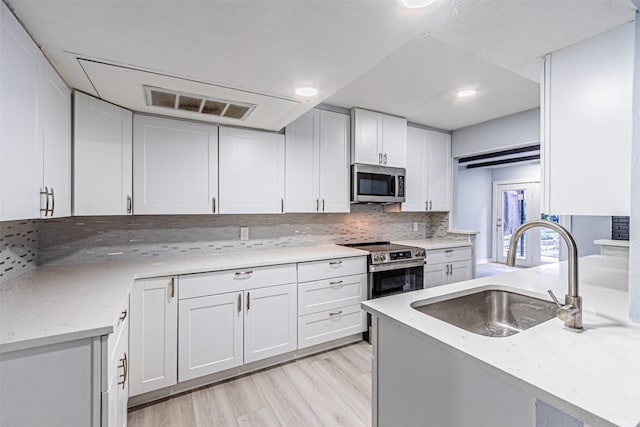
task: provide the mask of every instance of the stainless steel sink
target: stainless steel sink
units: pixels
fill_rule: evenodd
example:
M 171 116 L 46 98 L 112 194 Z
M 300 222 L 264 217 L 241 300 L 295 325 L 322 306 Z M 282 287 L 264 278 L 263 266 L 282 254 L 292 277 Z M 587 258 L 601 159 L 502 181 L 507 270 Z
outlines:
M 412 304 L 413 308 L 423 313 L 434 317 L 458 327 L 477 334 L 492 337 L 504 337 L 513 335 L 556 317 L 556 311 L 557 307 L 554 303 L 516 293 L 499 290 L 485 290 L 479 292 L 423 305 L 416 303 Z

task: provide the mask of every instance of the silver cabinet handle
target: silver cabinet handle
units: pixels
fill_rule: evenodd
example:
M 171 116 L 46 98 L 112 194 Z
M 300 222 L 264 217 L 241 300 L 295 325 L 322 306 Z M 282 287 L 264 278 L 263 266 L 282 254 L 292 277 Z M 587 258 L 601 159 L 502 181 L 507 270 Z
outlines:
M 119 316 L 119 321 L 124 321 L 126 319 L 127 315 L 127 310 L 123 310 L 125 311 L 122 311 L 120 317 Z
M 51 215 L 49 216 L 53 216 L 54 215 L 55 205 L 55 198 L 54 191 L 53 187 L 51 187 L 50 192 L 52 202 L 51 205 Z
M 284 213 L 284 200 L 285 199 L 281 198 L 281 213 Z
M 214 196 L 212 199 L 212 213 L 216 214 L 216 199 Z
M 235 274 L 235 278 L 238 279 L 245 278 L 249 278 L 253 273 L 253 271 L 242 271 L 240 272 L 236 272 Z
M 331 312 L 330 311 L 329 316 L 334 316 L 342 314 L 344 312 L 341 310 L 337 310 L 339 311 Z
M 448 277 L 449 273 L 449 264 L 446 264 L 445 267 L 445 275 L 447 275 Z
M 128 370 L 128 362 L 126 352 L 125 352 L 120 360 L 121 364 L 119 366 L 118 364 L 118 369 L 122 368 L 123 369 L 123 373 L 119 375 L 120 379 L 118 382 L 118 385 L 121 385 L 123 390 L 125 388 L 126 380 L 127 382 Z
M 429 210 L 432 210 L 432 201 L 429 201 Z
M 383 157 L 382 153 L 379 153 L 379 164 L 381 165 L 383 164 L 383 160 L 382 157 Z
M 49 211 L 49 192 L 48 187 L 45 187 L 44 193 L 43 191 L 40 191 L 40 195 L 42 196 L 43 194 L 45 197 L 45 208 L 40 208 L 40 212 L 44 212 L 44 217 L 46 217 Z
M 130 214 L 132 213 L 132 198 L 131 196 L 127 196 L 127 213 Z
M 428 211 L 429 209 L 428 201 L 425 201 L 425 210 Z
M 387 163 L 387 153 L 384 153 L 384 157 L 383 155 L 384 161 L 384 165 L 388 164 Z
M 316 212 L 319 212 L 319 199 L 316 199 Z
M 330 261 L 329 264 L 330 266 L 334 266 L 341 265 L 342 263 L 342 261 Z
M 239 314 L 242 310 L 242 293 L 238 294 L 238 312 Z
M 251 310 L 250 309 L 250 292 L 247 292 L 247 299 L 246 303 L 247 311 Z
M 343 284 L 343 280 L 338 280 L 340 281 L 335 281 L 329 282 L 329 285 L 333 287 L 334 286 L 341 286 Z
M 325 199 L 322 199 L 322 212 L 325 212 Z
M 175 296 L 175 278 L 173 277 L 171 278 L 170 287 L 170 294 L 171 298 L 174 298 Z

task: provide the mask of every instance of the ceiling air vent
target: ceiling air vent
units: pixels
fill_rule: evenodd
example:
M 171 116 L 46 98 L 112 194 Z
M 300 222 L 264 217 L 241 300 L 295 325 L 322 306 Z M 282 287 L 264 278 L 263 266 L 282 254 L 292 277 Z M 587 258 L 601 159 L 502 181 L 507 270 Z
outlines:
M 156 87 L 144 86 L 147 105 L 151 106 L 191 112 L 217 117 L 244 121 L 255 108 L 257 105 L 206 97 L 192 94 L 182 93 Z

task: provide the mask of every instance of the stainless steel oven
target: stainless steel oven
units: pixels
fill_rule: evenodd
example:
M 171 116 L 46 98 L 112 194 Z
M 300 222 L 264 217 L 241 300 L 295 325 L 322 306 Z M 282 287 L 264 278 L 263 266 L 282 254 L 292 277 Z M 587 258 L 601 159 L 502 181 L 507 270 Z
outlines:
M 424 268 L 426 252 L 423 248 L 392 244 L 388 242 L 375 242 L 371 243 L 360 243 L 344 245 L 368 251 L 368 300 L 416 290 L 424 289 Z M 368 330 L 362 335 L 365 340 L 369 341 L 369 329 L 371 325 L 371 316 L 368 314 Z

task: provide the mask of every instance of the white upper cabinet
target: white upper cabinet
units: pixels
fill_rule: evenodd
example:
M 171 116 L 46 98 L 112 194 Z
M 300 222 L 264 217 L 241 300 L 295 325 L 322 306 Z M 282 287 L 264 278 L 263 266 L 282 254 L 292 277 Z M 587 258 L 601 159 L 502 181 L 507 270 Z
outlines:
M 352 112 L 353 141 L 352 150 L 352 163 L 360 163 L 402 168 L 406 167 L 407 119 L 371 111 L 354 108 Z
M 70 149 L 71 145 L 70 122 L 71 107 L 69 90 L 55 72 L 39 49 L 3 2 L 0 6 L 0 64 L 0 119 L 0 221 L 70 215 Z
M 349 196 L 349 163 L 348 159 L 349 147 L 349 116 L 328 111 L 312 110 L 302 116 L 286 128 L 286 171 L 285 212 L 350 212 Z
M 631 22 L 615 29 L 546 56 L 545 67 L 543 107 L 543 176 L 544 184 L 543 211 L 553 214 L 578 215 L 629 215 L 630 209 L 632 106 L 635 23 Z
M 219 153 L 221 161 L 219 167 L 220 180 L 219 184 L 220 202 L 220 213 L 225 214 L 258 213 L 284 213 L 285 173 L 285 146 L 284 135 L 274 133 L 234 128 L 220 127 L 219 132 L 220 139 Z
M 217 212 L 218 169 L 218 140 L 217 127 L 212 125 L 139 115 L 134 115 L 133 155 L 134 187 L 134 214 L 210 214 Z
M 406 202 L 402 205 L 402 211 L 449 211 L 451 207 L 451 135 L 433 131 L 410 127 L 407 132 Z
M 74 92 L 74 164 L 73 209 L 74 215 L 124 215 L 132 213 L 132 196 L 133 192 L 132 169 L 132 115 L 130 111 L 79 92 Z
M 49 194 L 50 209 L 47 213 L 45 199 L 45 211 L 40 212 L 42 217 L 63 217 L 71 215 L 71 115 L 71 93 L 69 89 L 51 66 L 47 63 L 43 68 L 43 83 L 42 90 L 43 110 L 42 114 L 43 130 L 43 185 L 45 189 L 45 198 L 47 190 Z
M 0 3 L 1 25 L 0 40 L 0 103 L 0 220 L 14 220 L 40 217 L 40 186 L 42 182 L 42 139 L 42 131 L 40 117 L 41 96 L 40 92 L 41 70 L 43 63 L 42 54 L 5 5 Z

